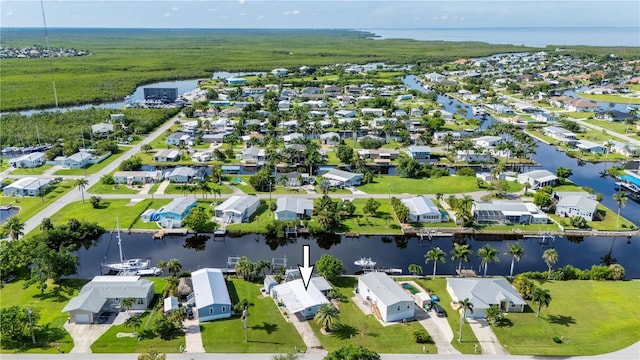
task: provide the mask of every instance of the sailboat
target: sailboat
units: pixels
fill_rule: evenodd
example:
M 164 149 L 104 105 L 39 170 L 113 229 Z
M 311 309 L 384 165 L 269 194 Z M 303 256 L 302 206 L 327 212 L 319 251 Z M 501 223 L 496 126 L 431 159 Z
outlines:
M 114 271 L 135 271 L 149 269 L 150 261 L 137 258 L 131 259 L 126 259 L 123 254 L 122 247 L 122 240 L 120 234 L 119 222 L 117 219 L 117 236 L 119 251 L 119 256 L 120 262 L 108 263 L 103 263 L 102 266 L 108 269 Z

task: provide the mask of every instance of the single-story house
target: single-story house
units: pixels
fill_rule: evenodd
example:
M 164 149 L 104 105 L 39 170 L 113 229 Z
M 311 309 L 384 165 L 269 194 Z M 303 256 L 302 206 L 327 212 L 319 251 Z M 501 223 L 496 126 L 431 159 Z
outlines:
M 31 177 L 25 177 L 19 179 L 3 188 L 3 192 L 5 196 L 37 196 L 41 194 L 49 185 L 51 181 L 50 179 L 37 178 Z
M 586 221 L 592 221 L 595 214 L 597 214 L 597 209 L 598 201 L 596 201 L 592 195 L 586 192 L 554 192 L 553 197 L 556 200 L 555 213 L 557 215 L 566 217 L 579 216 L 583 217 Z
M 200 171 L 191 167 L 187 167 L 183 166 L 184 167 L 177 167 L 172 170 L 168 177 L 169 181 L 173 183 L 189 183 L 194 179 L 199 177 Z
M 71 323 L 82 324 L 91 324 L 97 321 L 100 313 L 118 311 L 121 309 L 121 300 L 127 298 L 134 298 L 135 300 L 131 308 L 133 310 L 143 310 L 148 308 L 154 296 L 154 289 L 153 282 L 145 279 L 141 279 L 140 276 L 96 276 L 88 283 L 83 286 L 79 294 L 68 302 L 61 312 L 69 312 L 69 319 Z
M 352 118 L 356 117 L 357 113 L 357 111 L 352 109 L 343 109 L 339 110 L 334 113 L 337 117 L 348 118 Z
M 230 297 L 224 276 L 221 269 L 208 268 L 204 268 L 191 273 L 192 283 L 195 302 L 195 306 L 197 310 L 197 316 L 199 321 L 208 321 L 231 317 L 232 311 L 232 306 Z
M 503 140 L 502 137 L 496 136 L 484 136 L 473 139 L 472 140 L 476 145 L 477 146 L 485 148 L 496 146 L 497 144 Z
M 196 198 L 182 197 L 173 200 L 168 204 L 162 207 L 156 212 L 156 216 L 153 216 L 163 228 L 172 228 L 181 227 L 184 219 L 197 204 Z
M 384 272 L 371 272 L 358 277 L 358 285 L 357 292 L 367 301 L 371 304 L 373 313 L 383 321 L 388 322 L 400 321 L 414 317 L 414 300 L 404 289 Z
M 292 142 L 298 139 L 302 139 L 304 138 L 304 134 L 298 132 L 294 132 L 283 136 L 283 141 L 287 144 Z M 295 123 L 293 128 L 297 127 L 297 123 L 296 121 L 292 121 Z
M 543 169 L 541 170 L 535 170 L 524 173 L 518 175 L 517 181 L 521 184 L 528 183 L 530 184 L 531 189 L 535 190 L 547 186 L 555 186 L 558 181 L 558 177 L 549 171 Z
M 182 132 L 177 132 L 170 134 L 166 139 L 166 144 L 176 146 L 180 145 L 180 143 L 187 144 L 190 139 L 189 135 Z
M 273 287 L 279 284 L 276 280 L 274 275 L 266 275 L 263 281 L 263 290 L 266 294 L 270 295 Z
M 583 152 L 597 154 L 603 154 L 607 152 L 609 150 L 604 146 L 599 144 L 591 141 L 585 140 L 579 140 L 575 145 L 576 148 Z
M 11 158 L 9 161 L 9 166 L 16 168 L 33 168 L 38 167 L 44 164 L 46 160 L 46 156 L 45 153 L 39 152 L 32 152 L 34 153 L 25 154 L 15 158 Z
M 339 145 L 340 141 L 340 136 L 338 133 L 334 132 L 326 132 L 328 133 L 324 133 L 319 136 L 320 140 L 323 144 L 330 145 Z
M 473 312 L 467 310 L 464 317 L 478 318 L 482 318 L 486 317 L 486 310 L 492 306 L 499 307 L 502 312 L 524 312 L 526 303 L 513 286 L 504 278 L 447 278 L 447 291 L 450 295 L 454 304 L 462 300 L 467 299 L 473 304 Z
M 401 201 L 409 210 L 409 222 L 419 222 L 436 223 L 448 220 L 448 216 L 442 214 L 437 206 L 433 203 L 431 199 L 425 196 L 419 196 L 406 199 L 402 199 Z
M 554 126 L 547 126 L 542 129 L 545 136 L 548 136 L 556 140 L 570 144 L 574 144 L 577 140 L 577 135 L 569 130 L 560 127 Z
M 244 149 L 241 156 L 242 162 L 246 164 L 250 164 L 263 165 L 266 159 L 265 150 L 260 148 L 254 147 L 251 147 Z
M 336 169 L 332 169 L 321 176 L 328 180 L 332 185 L 336 186 L 349 187 L 353 186 L 360 185 L 364 175 L 360 173 L 353 173 L 346 171 Z
M 180 153 L 178 150 L 174 150 L 164 149 L 166 150 L 161 150 L 156 153 L 153 158 L 154 162 L 175 162 L 179 160 L 180 158 Z
M 296 220 L 310 218 L 313 212 L 314 207 L 311 199 L 289 196 L 284 196 L 277 199 L 277 208 L 275 212 L 275 220 Z
M 472 163 L 493 163 L 495 160 L 494 156 L 488 153 L 477 152 L 473 150 L 456 150 L 455 160 L 459 162 Z
M 632 114 L 624 112 L 617 110 L 603 110 L 605 111 L 600 111 L 596 113 L 594 117 L 598 119 L 609 121 L 613 121 L 617 122 L 620 121 L 624 121 L 628 119 L 633 119 L 634 117 Z
M 90 164 L 93 156 L 91 153 L 81 151 L 65 158 L 62 162 L 63 168 L 72 169 L 77 169 L 84 168 Z
M 555 122 L 555 118 L 552 114 L 543 112 L 539 112 L 532 115 L 533 119 L 539 122 L 550 123 Z
M 162 178 L 162 172 L 158 170 L 154 171 L 116 171 L 113 176 L 114 182 L 120 184 L 141 184 L 154 183 L 159 182 Z
M 430 158 L 431 150 L 430 146 L 409 146 L 407 150 L 409 157 L 420 162 L 425 162 L 429 160 Z
M 114 131 L 114 127 L 113 124 L 109 123 L 99 123 L 91 125 L 92 133 L 102 136 L 106 136 L 109 133 Z
M 376 117 L 380 117 L 385 115 L 385 110 L 381 108 L 362 108 L 361 110 L 361 114 L 364 116 L 368 115 L 366 114 L 372 115 Z
M 302 279 L 296 279 L 279 285 L 273 286 L 271 290 L 272 297 L 284 303 L 289 313 L 294 314 L 300 313 L 304 318 L 310 318 L 314 316 L 319 308 L 324 304 L 330 303 L 326 297 L 316 286 L 316 282 L 310 281 L 306 290 Z
M 640 153 L 637 147 L 628 143 L 626 143 L 614 140 L 608 140 L 608 144 L 610 151 L 614 153 L 618 153 L 629 157 L 636 156 Z M 607 146 L 607 142 L 605 142 L 604 146 Z
M 295 171 L 292 172 L 282 173 L 278 173 L 276 176 L 276 181 L 278 184 L 282 184 L 287 187 L 298 187 L 303 185 L 309 181 L 309 173 L 302 173 Z
M 485 225 L 492 224 L 504 224 L 508 225 L 527 224 L 548 224 L 548 218 L 546 214 L 540 210 L 532 203 L 498 201 L 493 203 L 481 202 L 474 202 L 472 209 L 474 220 L 477 224 Z
M 198 151 L 192 154 L 191 155 L 192 160 L 196 162 L 202 163 L 210 161 L 212 158 L 212 151 L 210 150 L 206 150 L 204 151 Z
M 221 218 L 224 223 L 239 223 L 248 222 L 250 218 L 260 207 L 260 202 L 258 197 L 245 195 L 246 196 L 232 196 L 215 208 L 215 217 Z

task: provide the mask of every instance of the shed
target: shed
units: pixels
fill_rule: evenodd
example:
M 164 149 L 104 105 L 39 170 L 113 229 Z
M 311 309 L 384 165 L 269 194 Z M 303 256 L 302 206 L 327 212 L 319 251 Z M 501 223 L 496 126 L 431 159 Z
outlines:
M 270 295 L 273 287 L 279 284 L 273 275 L 266 275 L 264 279 L 263 284 L 263 288 L 265 293 Z
M 171 296 L 170 296 L 164 299 L 164 312 L 166 313 L 170 313 L 178 309 L 179 307 L 179 303 L 177 297 Z

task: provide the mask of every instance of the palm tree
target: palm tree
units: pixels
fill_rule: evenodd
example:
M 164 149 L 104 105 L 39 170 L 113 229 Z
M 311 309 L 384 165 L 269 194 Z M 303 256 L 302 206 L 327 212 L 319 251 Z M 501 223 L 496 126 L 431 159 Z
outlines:
M 425 264 L 427 264 L 430 260 L 434 262 L 433 271 L 433 279 L 435 279 L 437 266 L 437 262 L 440 261 L 444 263 L 446 262 L 446 253 L 438 247 L 437 247 L 430 249 L 425 255 L 426 259 Z
M 492 247 L 488 244 L 484 245 L 486 246 L 481 247 L 478 251 L 477 257 L 481 257 L 481 264 L 484 270 L 483 273 L 483 277 L 486 277 L 487 267 L 488 267 L 488 263 L 493 262 L 499 262 L 498 254 L 498 250 Z
M 124 326 L 128 328 L 133 328 L 131 329 L 136 330 L 141 326 L 142 322 L 141 317 L 139 316 L 135 316 L 135 315 L 130 317 L 124 322 Z
M 461 317 L 460 321 L 459 334 L 458 342 L 462 342 L 462 327 L 466 317 L 466 312 L 468 311 L 473 314 L 473 303 L 470 302 L 469 298 L 466 298 L 466 299 L 458 301 L 458 310 L 460 313 Z
M 6 221 L 2 227 L 4 232 L 9 234 L 10 238 L 13 240 L 18 240 L 20 236 L 24 234 L 24 225 L 18 216 L 13 216 Z
M 85 178 L 79 178 L 74 182 L 74 186 L 77 186 L 80 191 L 81 191 L 82 197 L 82 202 L 84 205 L 84 191 L 86 187 L 89 183 L 87 179 Z
M 258 274 L 262 273 L 266 270 L 272 269 L 271 268 L 271 264 L 269 261 L 265 260 L 259 260 L 255 265 L 255 269 Z
M 548 267 L 548 279 L 551 279 L 551 273 L 553 265 L 557 263 L 558 259 L 558 254 L 556 250 L 554 249 L 548 249 L 546 250 L 545 250 L 542 256 L 543 260 L 544 260 Z
M 451 255 L 451 260 L 456 261 L 454 260 L 459 260 L 459 264 L 457 270 L 458 274 L 460 274 L 462 267 L 462 261 L 469 262 L 469 256 L 472 252 L 467 244 L 462 245 L 454 242 L 454 248 L 452 248 L 450 253 Z
M 221 188 L 218 186 L 214 186 L 211 190 L 214 196 L 214 203 L 217 199 L 217 196 L 221 196 Z
M 197 186 L 201 191 L 204 199 L 205 197 L 206 199 L 206 193 L 210 193 L 212 192 L 212 188 L 211 187 L 207 181 L 200 181 Z
M 53 224 L 50 219 L 51 218 L 46 217 L 42 219 L 40 226 L 40 231 L 46 231 L 50 230 L 54 228 Z
M 317 323 L 324 327 L 326 332 L 331 332 L 331 325 L 338 322 L 340 318 L 338 311 L 332 304 L 327 303 L 322 305 L 321 305 L 314 317 Z
M 123 298 L 120 302 L 121 307 L 124 308 L 127 313 L 132 308 L 136 301 L 135 299 L 131 297 L 126 297 L 128 298 Z
M 156 267 L 162 271 L 163 274 L 167 269 L 167 262 L 163 260 L 157 263 Z
M 508 250 L 503 254 L 506 255 L 511 255 L 512 259 L 510 269 L 510 277 L 513 277 L 513 271 L 515 262 L 520 260 L 525 254 L 523 246 L 518 243 L 508 243 L 507 246 L 508 246 Z
M 616 220 L 616 227 L 620 226 L 619 225 L 619 221 L 621 208 L 625 207 L 626 204 L 628 200 L 628 196 L 623 192 L 619 192 L 613 195 L 614 202 L 615 201 L 616 202 L 618 206 L 618 210 L 617 214 L 618 216 Z
M 169 260 L 166 264 L 167 269 L 173 276 L 177 276 L 177 274 L 181 271 L 182 267 L 181 262 L 177 259 L 176 258 Z
M 537 315 L 535 316 L 539 317 L 541 308 L 543 305 L 547 307 L 549 306 L 551 300 L 552 300 L 548 289 L 536 288 L 532 293 L 532 301 L 536 303 L 538 303 Z

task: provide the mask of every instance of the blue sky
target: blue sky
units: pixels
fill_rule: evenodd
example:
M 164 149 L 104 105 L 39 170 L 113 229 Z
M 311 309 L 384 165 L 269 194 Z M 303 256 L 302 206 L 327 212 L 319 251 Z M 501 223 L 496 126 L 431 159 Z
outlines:
M 49 27 L 114 27 L 146 28 L 343 28 L 360 29 L 383 28 L 463 28 L 486 27 L 609 27 L 640 27 L 640 0 L 605 1 L 571 0 L 567 1 L 531 0 L 490 1 L 485 0 L 447 1 L 418 0 L 408 1 L 374 0 L 360 1 L 254 0 L 222 1 L 218 0 L 176 1 L 141 0 L 135 1 L 113 0 L 44 0 L 47 23 Z M 2 27 L 43 27 L 40 0 L 0 0 L 0 23 Z

